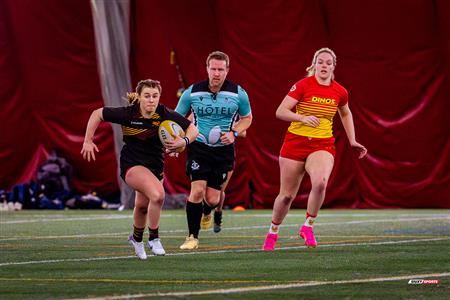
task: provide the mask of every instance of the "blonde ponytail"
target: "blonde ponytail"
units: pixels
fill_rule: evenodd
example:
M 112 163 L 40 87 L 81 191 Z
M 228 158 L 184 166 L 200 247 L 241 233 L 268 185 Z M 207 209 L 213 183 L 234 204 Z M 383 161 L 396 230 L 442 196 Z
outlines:
M 127 99 L 129 103 L 130 104 L 134 104 L 137 100 L 138 102 L 139 96 L 139 94 L 135 92 L 128 92 L 127 95 Z

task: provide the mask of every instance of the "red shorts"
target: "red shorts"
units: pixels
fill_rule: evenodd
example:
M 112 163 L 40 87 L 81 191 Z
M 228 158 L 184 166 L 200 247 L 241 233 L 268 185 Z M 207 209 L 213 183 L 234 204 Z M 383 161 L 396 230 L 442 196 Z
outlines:
M 313 138 L 294 134 L 288 131 L 285 137 L 284 142 L 280 151 L 280 156 L 286 158 L 298 161 L 306 161 L 307 157 L 312 153 L 317 151 L 322 150 L 329 152 L 334 158 L 336 152 L 334 143 L 335 139 L 334 137 L 326 138 Z

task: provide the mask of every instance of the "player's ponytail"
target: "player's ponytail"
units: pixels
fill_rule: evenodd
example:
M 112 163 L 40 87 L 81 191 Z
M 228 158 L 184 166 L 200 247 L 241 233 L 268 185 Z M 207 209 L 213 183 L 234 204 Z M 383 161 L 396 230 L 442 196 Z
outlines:
M 135 92 L 131 92 L 127 93 L 127 99 L 129 103 L 129 104 L 133 104 L 137 102 L 139 98 L 139 94 Z

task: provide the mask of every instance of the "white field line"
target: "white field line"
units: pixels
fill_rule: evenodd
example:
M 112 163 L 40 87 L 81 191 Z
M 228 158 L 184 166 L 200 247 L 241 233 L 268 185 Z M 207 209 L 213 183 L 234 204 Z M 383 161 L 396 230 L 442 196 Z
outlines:
M 19 220 L 1 221 L 0 224 L 16 224 L 35 223 L 56 222 L 78 221 L 93 221 L 102 220 L 123 219 L 132 219 L 133 215 L 104 215 L 106 216 L 84 217 L 76 217 L 54 218 L 47 218 L 37 219 Z
M 314 227 L 320 227 L 324 226 L 362 224 L 375 223 L 398 222 L 418 221 L 435 220 L 450 220 L 450 216 L 430 216 L 432 217 L 414 218 L 392 218 L 386 219 L 364 220 L 351 221 L 337 222 L 328 222 L 316 223 Z M 121 236 L 129 234 L 129 232 L 119 232 L 115 233 L 109 233 L 87 234 L 70 235 L 52 236 L 23 236 L 11 238 L 0 238 L 0 242 L 7 241 L 11 241 L 27 239 L 35 240 L 46 239 L 71 238 L 86 238 L 106 236 Z M 268 225 L 253 225 L 255 226 L 232 227 L 226 228 L 222 228 L 223 231 L 239 231 L 249 229 L 261 229 L 268 228 Z M 175 229 L 173 230 L 161 230 L 160 233 L 186 233 L 186 229 Z M 281 228 L 299 227 L 299 224 L 287 224 L 285 225 L 281 225 Z M 213 231 L 210 229 L 206 231 Z
M 25 219 L 2 221 L 0 219 L 0 224 L 19 224 L 34 223 L 57 222 L 84 221 L 111 220 L 109 219 L 132 219 L 132 215 L 131 213 L 127 215 L 117 215 L 113 214 L 107 215 L 96 215 L 80 217 L 69 217 L 62 215 L 50 215 L 46 216 L 40 215 L 35 215 L 41 217 L 37 219 Z M 388 216 L 397 217 L 409 217 L 413 216 L 420 217 L 446 217 L 450 218 L 450 214 L 394 214 L 396 215 L 381 213 L 356 213 L 354 214 L 350 213 L 346 214 L 340 213 L 332 213 L 326 212 L 320 215 L 320 218 L 353 217 L 371 217 L 375 216 L 382 217 Z M 266 214 L 226 214 L 227 218 L 271 218 L 271 211 Z M 166 214 L 163 212 L 160 218 L 169 218 L 180 217 L 185 218 L 185 214 Z M 305 214 L 288 214 L 287 219 L 299 217 L 303 218 Z
M 12 262 L 0 263 L 0 267 L 6 266 L 19 265 L 41 264 L 45 264 L 65 262 L 97 261 L 102 260 L 109 260 L 126 259 L 135 258 L 135 256 L 118 256 L 114 257 L 103 257 L 85 258 L 65 259 L 43 260 L 34 261 Z M 450 237 L 443 238 L 430 238 L 424 239 L 402 240 L 397 241 L 375 242 L 352 243 L 332 244 L 328 244 L 320 245 L 321 248 L 330 247 L 364 246 L 373 245 L 381 245 L 404 244 L 412 243 L 429 242 L 441 241 L 446 240 L 450 240 Z M 245 249 L 223 250 L 202 251 L 194 252 L 169 253 L 165 256 L 178 256 L 195 255 L 212 254 L 235 253 L 258 252 L 262 252 L 261 248 L 255 248 L 251 249 Z M 305 248 L 307 246 L 294 246 L 290 247 L 281 247 L 276 249 L 277 251 L 282 250 L 292 250 Z
M 449 216 L 437 217 L 436 216 L 420 218 L 394 218 L 384 219 L 364 220 L 332 222 L 318 222 L 313 226 L 318 227 L 330 225 L 360 224 L 371 223 L 375 223 L 398 222 L 418 221 L 429 220 L 450 220 L 450 214 Z M 261 225 L 251 226 L 244 227 L 245 229 L 249 229 L 266 228 L 268 229 L 270 224 L 262 226 Z M 289 224 L 283 225 L 282 223 L 281 228 L 288 227 L 300 227 L 300 224 Z M 243 227 L 235 227 L 233 228 L 223 228 L 223 230 L 227 229 L 228 230 L 242 230 Z
M 90 298 L 83 298 L 81 299 L 98 300 L 109 300 L 132 299 L 148 297 L 162 297 L 167 296 L 178 297 L 204 295 L 228 294 L 274 290 L 309 287 L 313 286 L 334 285 L 368 283 L 377 282 L 396 281 L 423 278 L 427 278 L 446 277 L 450 276 L 450 273 L 431 273 L 427 274 L 416 274 L 399 276 L 370 278 L 347 280 L 323 281 L 314 281 L 303 283 L 281 284 L 259 286 L 247 287 L 240 287 L 225 289 L 214 289 L 199 291 L 176 292 L 137 294 L 132 294 L 113 296 L 109 296 Z M 70 299 L 74 300 L 78 299 Z

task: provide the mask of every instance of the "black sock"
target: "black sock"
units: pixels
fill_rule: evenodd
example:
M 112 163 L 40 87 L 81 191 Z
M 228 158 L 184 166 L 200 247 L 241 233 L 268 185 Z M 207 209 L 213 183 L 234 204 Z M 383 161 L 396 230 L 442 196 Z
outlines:
M 215 211 L 214 214 L 214 223 L 218 225 L 221 225 L 222 221 L 222 211 Z
M 157 238 L 159 238 L 159 234 L 158 231 L 159 227 L 155 228 L 157 229 L 151 229 L 149 226 L 149 241 L 153 240 Z
M 137 227 L 133 225 L 133 237 L 136 242 L 142 242 L 143 238 L 143 234 L 145 229 L 145 227 L 143 228 L 137 228 Z
M 203 201 L 203 214 L 205 215 L 209 215 L 214 207 L 209 206 L 207 202 L 204 199 Z
M 189 231 L 189 235 L 193 234 L 194 238 L 198 238 L 199 231 L 200 229 L 200 225 L 202 214 L 202 203 L 193 203 L 189 201 L 187 201 L 186 208 L 187 219 Z

